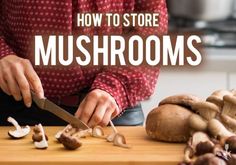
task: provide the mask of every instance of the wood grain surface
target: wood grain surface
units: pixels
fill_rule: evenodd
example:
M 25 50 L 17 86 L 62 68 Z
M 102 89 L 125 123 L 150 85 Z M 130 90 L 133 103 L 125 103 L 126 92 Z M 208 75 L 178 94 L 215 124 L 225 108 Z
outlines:
M 8 130 L 13 129 L 12 127 L 0 127 L 0 165 L 63 165 L 79 165 L 83 164 L 88 165 L 106 165 L 110 164 L 119 165 L 164 165 L 175 165 L 182 160 L 183 154 L 184 144 L 174 144 L 157 142 L 149 139 L 146 134 L 144 127 L 117 127 L 119 132 L 123 133 L 126 137 L 128 144 L 133 147 L 130 149 L 126 149 L 117 147 L 112 144 L 107 142 L 103 139 L 89 137 L 81 139 L 83 146 L 77 150 L 73 151 L 64 150 L 64 147 L 55 140 L 54 136 L 56 132 L 62 129 L 62 127 L 45 127 L 46 134 L 49 136 L 49 148 L 46 150 L 41 150 L 35 149 L 31 139 L 31 134 L 26 137 L 26 138 L 18 140 L 13 140 L 9 138 L 7 134 Z M 105 129 L 106 134 L 112 131 L 109 127 Z

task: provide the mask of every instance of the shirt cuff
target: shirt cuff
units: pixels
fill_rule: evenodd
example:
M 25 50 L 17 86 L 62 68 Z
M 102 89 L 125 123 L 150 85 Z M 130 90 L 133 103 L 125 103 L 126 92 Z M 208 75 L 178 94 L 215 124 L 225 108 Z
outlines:
M 91 90 L 98 89 L 102 90 L 110 94 L 115 100 L 119 108 L 119 115 L 124 109 L 128 108 L 129 102 L 128 104 L 128 99 L 124 88 L 121 82 L 116 78 L 111 75 L 107 74 L 106 75 L 106 71 L 105 73 L 101 73 L 97 75 L 92 85 Z
M 14 55 L 15 53 L 7 44 L 3 38 L 2 39 L 0 35 L 0 59 L 8 55 Z

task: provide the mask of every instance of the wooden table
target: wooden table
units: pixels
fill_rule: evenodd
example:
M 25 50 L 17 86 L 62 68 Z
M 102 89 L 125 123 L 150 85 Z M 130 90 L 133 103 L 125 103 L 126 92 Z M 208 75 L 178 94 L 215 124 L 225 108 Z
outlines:
M 54 136 L 57 131 L 62 129 L 62 127 L 45 127 L 45 131 L 49 137 L 49 148 L 46 150 L 41 150 L 35 149 L 31 139 L 31 135 L 28 135 L 26 138 L 18 140 L 13 140 L 8 137 L 7 132 L 13 127 L 0 127 L 0 165 L 63 165 L 79 165 L 83 164 L 90 165 L 106 165 L 110 164 L 119 165 L 146 165 L 150 164 L 161 165 L 175 165 L 182 160 L 183 154 L 184 144 L 172 144 L 153 141 L 148 138 L 143 127 L 118 127 L 119 132 L 125 134 L 127 141 L 133 148 L 129 149 L 116 147 L 111 143 L 106 142 L 104 139 L 100 139 L 89 137 L 82 139 L 83 146 L 77 150 L 73 151 L 65 150 L 64 147 L 55 140 Z M 105 131 L 107 133 L 111 132 L 110 128 L 106 128 Z

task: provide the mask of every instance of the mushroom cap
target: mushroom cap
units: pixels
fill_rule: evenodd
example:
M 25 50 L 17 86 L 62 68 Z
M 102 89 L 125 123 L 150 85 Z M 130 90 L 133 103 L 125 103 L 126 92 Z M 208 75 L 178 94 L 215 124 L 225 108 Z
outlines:
M 82 146 L 82 144 L 76 137 L 70 136 L 66 134 L 62 133 L 59 139 L 59 140 L 63 145 L 66 149 L 70 150 L 74 150 Z
M 108 142 L 113 142 L 115 137 L 116 133 L 113 132 L 113 133 L 107 136 L 106 139 Z
M 219 107 L 221 110 L 224 104 L 223 97 L 226 95 L 232 95 L 232 93 L 230 91 L 226 90 L 218 90 L 214 92 L 206 99 L 206 101 L 216 104 L 218 107 L 219 105 Z
M 35 141 L 39 142 L 43 140 L 42 134 L 40 133 L 35 133 L 32 135 L 32 139 L 35 143 Z M 49 136 L 45 135 L 45 138 L 48 142 L 48 137 Z
M 228 138 L 227 138 L 225 142 L 225 146 L 227 143 L 229 148 L 228 150 L 232 153 L 236 153 L 236 136 L 232 136 Z
M 117 146 L 125 148 L 131 148 L 127 145 L 126 141 L 125 136 L 119 133 L 116 133 L 115 137 L 114 138 L 113 144 L 116 146 Z
M 207 153 L 212 153 L 214 149 L 214 143 L 210 141 L 204 141 L 206 142 L 201 142 L 197 144 L 196 149 L 196 155 L 201 156 L 199 155 L 203 155 Z
M 213 154 L 212 153 L 208 153 L 199 157 L 198 158 L 194 163 L 193 165 L 226 165 L 226 162 L 224 160 L 217 157 Z
M 191 111 L 190 111 L 186 108 L 178 105 L 170 104 L 164 104 L 154 109 L 148 114 L 146 122 L 146 131 L 148 135 L 152 138 L 156 140 L 170 142 L 186 142 L 189 138 L 190 132 L 190 128 L 188 123 L 189 118 L 192 113 Z
M 15 139 L 19 139 L 24 137 L 29 134 L 30 130 L 30 127 L 28 126 L 24 126 L 26 127 L 21 127 L 21 129 L 12 131 L 13 130 L 8 131 L 8 135 L 13 138 Z
M 201 102 L 197 102 L 193 104 L 192 105 L 192 109 L 193 109 L 199 113 L 202 117 L 209 121 L 210 120 L 216 117 L 217 114 L 220 113 L 220 108 L 216 105 L 210 102 L 203 101 Z
M 179 95 L 176 95 L 170 96 L 166 98 L 161 101 L 160 101 L 159 105 L 169 104 L 173 104 L 180 105 L 185 107 L 189 107 L 188 108 L 192 106 L 193 103 L 201 101 L 202 100 L 198 97 L 193 95 L 187 94 L 183 94 Z
M 92 136 L 95 137 L 100 137 L 98 138 L 103 137 L 104 137 L 104 132 L 102 127 L 100 126 L 95 126 L 92 130 Z
M 228 162 L 227 160 L 227 165 L 235 165 L 236 163 L 236 154 L 231 154 L 231 157 L 230 155 Z
M 225 95 L 223 98 L 224 101 L 227 102 L 231 103 L 232 104 L 236 105 L 236 96 L 232 95 Z

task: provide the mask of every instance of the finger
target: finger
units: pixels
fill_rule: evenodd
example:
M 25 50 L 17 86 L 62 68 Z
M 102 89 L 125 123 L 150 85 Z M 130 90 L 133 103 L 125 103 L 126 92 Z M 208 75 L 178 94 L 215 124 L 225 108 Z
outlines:
M 93 114 L 90 120 L 89 121 L 88 125 L 91 127 L 98 125 L 102 120 L 106 112 L 107 108 L 107 104 L 103 104 L 99 103 L 96 108 L 96 109 Z
M 13 96 L 16 101 L 20 101 L 22 98 L 20 92 L 20 90 L 16 81 L 10 71 L 8 74 L 4 74 L 4 79 L 7 83 L 7 85 L 11 95 Z
M 85 99 L 83 99 L 83 100 L 80 104 L 78 109 L 77 110 L 75 114 L 76 117 L 80 118 L 82 111 L 83 108 L 85 104 Z
M 25 74 L 28 81 L 32 87 L 36 95 L 40 98 L 44 98 L 44 92 L 41 81 L 38 76 L 34 69 L 33 68 L 30 62 L 27 62 L 26 66 L 25 67 Z
M 108 108 L 106 111 L 106 112 L 102 120 L 99 124 L 100 125 L 103 127 L 108 125 L 110 120 L 111 120 L 112 115 L 114 111 L 114 109 Z
M 7 94 L 8 95 L 10 95 L 10 91 L 9 90 L 6 82 L 3 78 L 1 70 L 0 71 L 0 86 L 3 92 Z
M 22 71 L 19 70 L 15 72 L 16 78 L 16 80 L 20 89 L 21 93 L 23 97 L 24 102 L 27 107 L 30 107 L 32 103 L 32 100 L 30 91 L 30 87 L 29 83 L 24 74 Z
M 85 100 L 85 102 L 83 108 L 80 109 L 79 107 L 79 111 L 82 111 L 79 119 L 81 119 L 84 123 L 88 123 L 88 122 L 92 115 L 96 107 L 97 101 L 96 99 L 86 97 Z

